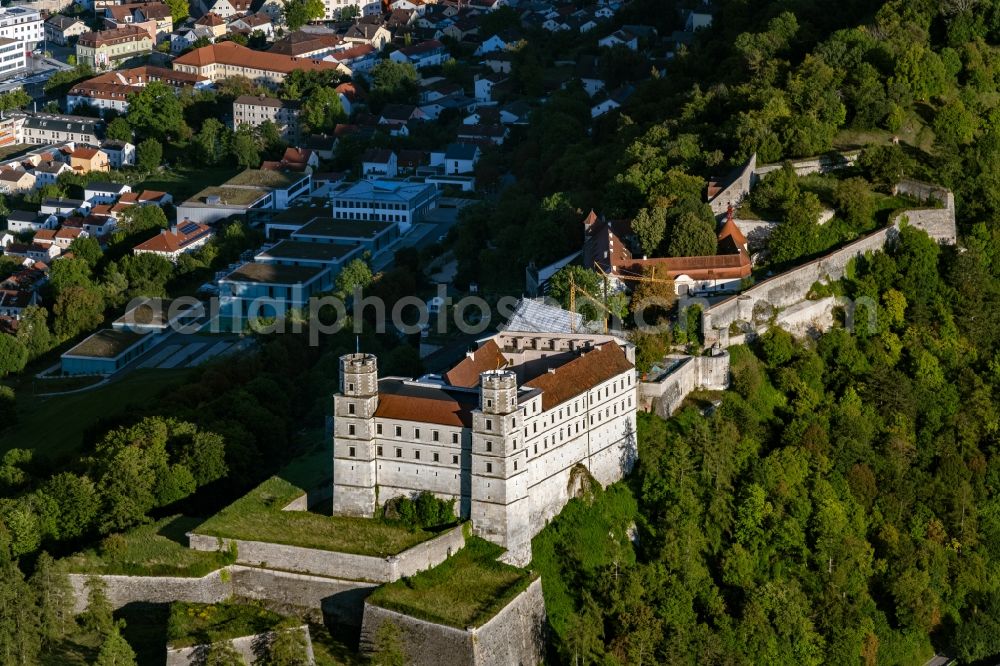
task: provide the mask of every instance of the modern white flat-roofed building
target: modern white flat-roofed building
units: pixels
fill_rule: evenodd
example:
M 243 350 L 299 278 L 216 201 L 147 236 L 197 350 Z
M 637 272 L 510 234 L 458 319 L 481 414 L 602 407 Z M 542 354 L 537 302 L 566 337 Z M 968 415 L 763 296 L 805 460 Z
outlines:
M 395 222 L 399 223 L 401 232 L 406 233 L 414 223 L 421 221 L 431 209 L 436 208 L 440 193 L 433 185 L 403 181 L 379 180 L 348 183 L 331 191 L 334 218 L 346 220 L 365 220 Z
M 0 38 L 13 39 L 19 41 L 22 45 L 22 52 L 32 52 L 44 38 L 44 25 L 39 10 L 15 6 L 0 7 Z
M 10 38 L 0 38 L 0 79 L 12 76 L 26 68 L 26 57 L 22 42 L 16 39 Z

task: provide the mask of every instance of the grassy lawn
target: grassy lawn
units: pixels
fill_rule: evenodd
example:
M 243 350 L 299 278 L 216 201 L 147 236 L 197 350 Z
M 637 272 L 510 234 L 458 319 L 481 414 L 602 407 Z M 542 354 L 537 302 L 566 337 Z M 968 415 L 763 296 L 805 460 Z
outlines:
M 151 174 L 149 178 L 137 184 L 132 188 L 138 191 L 143 189 L 168 192 L 173 195 L 175 205 L 179 204 L 208 186 L 219 185 L 242 171 L 234 166 L 198 167 L 176 164 L 168 169 L 166 168 L 159 172 Z
M 166 575 L 188 577 L 201 577 L 233 562 L 228 553 L 198 551 L 187 548 L 185 533 L 195 527 L 201 520 L 178 515 L 162 519 L 154 523 L 138 527 L 120 535 L 113 535 L 105 539 L 99 547 L 92 548 L 60 560 L 60 566 L 67 571 L 79 573 L 141 575 Z
M 258 604 L 251 603 L 243 604 L 222 603 L 212 604 L 177 602 L 170 605 L 170 612 L 167 628 L 167 638 L 170 645 L 176 648 L 217 642 L 266 632 L 281 628 L 299 626 L 300 622 L 293 618 L 286 618 Z
M 303 493 L 303 489 L 275 475 L 250 492 L 209 519 L 195 530 L 200 534 L 229 538 L 259 541 L 363 555 L 383 557 L 398 553 L 433 537 L 435 533 L 420 529 L 414 529 L 380 520 L 326 515 L 303 511 L 281 511 L 283 507 Z
M 81 446 L 84 433 L 100 421 L 111 419 L 129 411 L 135 406 L 147 406 L 164 390 L 180 383 L 190 370 L 184 369 L 171 370 L 136 370 L 121 379 L 89 391 L 62 396 L 35 398 L 34 392 L 48 390 L 43 379 L 33 383 L 28 379 L 16 388 L 19 405 L 19 421 L 0 436 L 0 453 L 13 448 L 19 448 L 36 450 L 53 459 L 69 455 Z
M 428 621 L 463 628 L 470 626 L 481 626 L 528 586 L 535 576 L 528 571 L 499 562 L 496 558 L 504 552 L 502 547 L 471 536 L 462 550 L 437 567 L 379 588 L 368 598 L 369 602 L 387 609 L 403 612 Z

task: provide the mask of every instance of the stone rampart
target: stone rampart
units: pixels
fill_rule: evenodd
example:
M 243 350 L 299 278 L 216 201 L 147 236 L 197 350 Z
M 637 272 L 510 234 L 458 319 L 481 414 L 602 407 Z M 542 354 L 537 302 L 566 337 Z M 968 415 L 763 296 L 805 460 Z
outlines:
M 889 226 L 859 239 L 829 254 L 762 281 L 738 295 L 726 299 L 703 309 L 702 322 L 706 346 L 722 341 L 724 333 L 720 333 L 720 329 L 727 329 L 732 323 L 745 322 L 755 327 L 768 322 L 778 309 L 786 308 L 803 301 L 814 283 L 835 281 L 843 278 L 847 266 L 851 260 L 868 252 L 881 250 L 889 239 L 896 235 L 896 227 Z
M 226 641 L 233 646 L 247 664 L 253 664 L 258 663 L 258 656 L 274 638 L 275 632 L 239 637 Z M 209 644 L 189 647 L 177 648 L 166 647 L 166 666 L 199 666 L 204 663 Z M 307 659 L 306 663 L 310 665 L 315 664 L 315 659 L 308 626 L 304 625 L 287 631 L 296 631 L 304 633 Z
M 639 384 L 639 406 L 648 411 L 654 411 L 663 418 L 668 418 L 676 411 L 691 392 L 698 389 L 721 390 L 728 388 L 730 363 L 728 352 L 722 351 L 721 353 L 702 356 L 674 356 L 667 359 L 676 360 L 677 364 L 664 375 L 652 381 L 644 381 Z
M 237 549 L 237 563 L 348 580 L 383 583 L 394 581 L 440 564 L 450 555 L 465 546 L 462 526 L 458 526 L 396 555 L 385 557 L 367 556 L 271 543 L 238 539 L 232 539 L 189 533 L 189 547 L 195 550 L 210 551 L 225 550 L 234 542 Z
M 726 214 L 729 205 L 737 206 L 749 192 L 755 181 L 755 172 L 757 168 L 756 155 L 755 153 L 730 184 L 720 191 L 708 202 L 712 211 L 716 216 Z
M 536 579 L 499 612 L 481 626 L 461 629 L 426 621 L 401 613 L 366 603 L 361 638 L 362 649 L 369 652 L 373 650 L 378 629 L 386 622 L 392 622 L 400 631 L 406 663 L 412 666 L 437 666 L 444 664 L 459 666 L 507 666 L 514 664 L 525 666 L 541 663 L 544 655 L 544 639 L 545 613 L 541 579 Z
M 848 152 L 827 154 L 815 157 L 793 160 L 789 160 L 798 175 L 802 176 L 817 173 L 825 173 L 846 167 L 854 165 L 859 155 L 859 151 L 850 151 Z M 757 165 L 754 170 L 754 178 L 758 179 L 774 171 L 781 169 L 784 162 Z
M 131 603 L 170 603 L 176 601 L 204 603 L 214 603 L 230 598 L 234 593 L 231 574 L 226 567 L 200 578 L 192 578 L 157 576 L 147 576 L 103 575 L 97 576 L 105 582 L 107 596 L 113 608 L 120 608 Z M 74 594 L 74 613 L 83 612 L 87 604 L 86 581 L 93 576 L 88 574 L 69 574 L 68 578 Z
M 895 214 L 893 222 L 897 227 L 904 216 L 908 223 L 927 232 L 930 237 L 943 244 L 957 244 L 957 229 L 954 196 L 952 192 L 940 186 L 913 180 L 903 180 L 894 189 L 895 193 L 910 196 L 921 201 L 939 203 L 940 207 L 911 209 Z

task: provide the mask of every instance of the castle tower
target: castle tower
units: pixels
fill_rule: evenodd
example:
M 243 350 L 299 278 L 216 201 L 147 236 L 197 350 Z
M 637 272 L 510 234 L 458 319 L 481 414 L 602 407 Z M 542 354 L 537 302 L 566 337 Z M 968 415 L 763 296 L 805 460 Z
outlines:
M 527 449 L 522 438 L 523 426 L 523 414 L 518 404 L 516 375 L 511 370 L 486 371 L 480 375 L 480 407 L 473 414 L 471 465 L 471 515 L 474 531 L 477 535 L 508 548 L 510 561 L 526 563 L 531 556 L 528 500 Z
M 376 453 L 374 415 L 378 404 L 377 360 L 373 354 L 358 353 L 345 355 L 340 358 L 341 383 L 339 392 L 334 395 L 333 459 L 333 514 L 338 515 L 373 517 L 376 506 Z

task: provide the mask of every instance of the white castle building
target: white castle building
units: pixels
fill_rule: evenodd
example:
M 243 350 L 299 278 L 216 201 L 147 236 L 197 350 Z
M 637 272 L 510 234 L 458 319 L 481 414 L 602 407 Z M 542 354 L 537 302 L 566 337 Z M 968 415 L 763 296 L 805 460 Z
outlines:
M 341 358 L 341 391 L 334 396 L 334 514 L 370 517 L 389 499 L 429 491 L 442 498 L 456 499 L 456 513 L 472 522 L 475 533 L 508 549 L 508 560 L 525 565 L 531 558 L 530 540 L 576 494 L 588 473 L 603 485 L 622 479 L 636 460 L 635 416 L 638 403 L 633 345 L 609 335 L 502 332 L 482 342 L 478 349 L 442 376 L 427 376 L 416 380 L 394 377 L 377 378 L 377 359 L 371 354 L 350 354 Z

